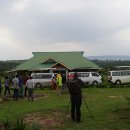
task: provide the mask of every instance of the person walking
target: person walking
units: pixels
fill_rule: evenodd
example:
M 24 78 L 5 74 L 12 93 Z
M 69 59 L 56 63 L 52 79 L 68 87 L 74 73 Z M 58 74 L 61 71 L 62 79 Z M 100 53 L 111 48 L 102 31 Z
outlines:
M 19 88 L 19 82 L 18 75 L 16 75 L 12 82 L 13 82 L 13 88 L 14 90 L 13 99 L 17 101 L 18 99 L 20 86 Z
M 10 94 L 9 81 L 7 75 L 5 78 L 5 90 L 4 95 L 6 95 L 7 90 L 9 95 L 10 95 Z
M 31 77 L 27 80 L 26 85 L 27 89 L 28 87 L 28 101 L 33 101 L 34 99 L 33 94 L 34 84 L 32 80 L 32 77 Z
M 82 80 L 80 79 L 78 79 L 78 74 L 76 73 L 74 73 L 74 76 L 72 80 L 69 80 L 67 84 L 70 95 L 71 107 L 71 117 L 73 121 L 75 121 L 80 122 L 81 120 L 81 113 L 80 109 L 82 102 L 82 92 L 81 87 L 85 85 L 84 84 Z
M 62 83 L 62 79 L 61 74 L 57 74 L 56 83 L 57 81 L 57 90 L 58 96 L 61 96 Z

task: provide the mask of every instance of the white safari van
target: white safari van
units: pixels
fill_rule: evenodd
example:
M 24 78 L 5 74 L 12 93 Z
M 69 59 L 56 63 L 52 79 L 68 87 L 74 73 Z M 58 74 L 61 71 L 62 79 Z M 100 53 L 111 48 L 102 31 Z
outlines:
M 115 84 L 119 85 L 120 84 L 129 83 L 130 81 L 130 70 L 116 70 L 112 71 L 109 71 L 108 76 L 108 81 Z
M 78 76 L 79 80 L 80 79 L 85 83 L 93 85 L 97 85 L 101 83 L 102 83 L 102 77 L 96 72 L 77 72 Z M 70 72 L 68 78 L 71 79 L 73 78 L 74 74 L 74 72 Z
M 34 73 L 30 76 L 32 76 L 32 80 L 36 88 L 37 87 L 42 87 L 51 86 L 52 84 L 52 79 L 54 75 L 55 77 L 55 74 L 53 73 Z

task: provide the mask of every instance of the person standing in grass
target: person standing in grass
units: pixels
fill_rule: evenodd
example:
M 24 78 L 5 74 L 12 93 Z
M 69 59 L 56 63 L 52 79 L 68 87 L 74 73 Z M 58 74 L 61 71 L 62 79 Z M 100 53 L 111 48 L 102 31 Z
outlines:
M 24 97 L 28 96 L 27 95 L 28 88 L 27 88 L 26 84 L 27 80 L 31 77 L 30 76 L 26 76 L 24 80 Z
M 54 75 L 52 78 L 52 89 L 55 90 L 56 90 L 56 79 Z
M 70 94 L 71 108 L 71 117 L 73 121 L 75 121 L 80 122 L 81 120 L 81 113 L 80 109 L 82 102 L 82 94 L 81 87 L 85 85 L 84 84 L 82 80 L 80 79 L 78 79 L 78 74 L 76 73 L 74 73 L 74 75 L 73 79 L 67 82 L 68 88 Z
M 18 77 L 19 81 L 20 93 L 20 97 L 23 97 L 23 81 L 22 76 L 20 76 Z
M 57 88 L 58 96 L 61 96 L 62 83 L 62 79 L 61 74 L 57 74 L 56 83 L 57 81 Z
M 10 95 L 10 94 L 9 81 L 7 75 L 5 78 L 5 90 L 4 95 L 6 95 L 7 90 L 9 95 Z
M 19 88 L 19 82 L 18 75 L 16 75 L 12 82 L 13 82 L 13 88 L 14 90 L 13 99 L 17 101 L 18 99 L 20 86 Z
M 28 88 L 28 101 L 31 101 L 29 100 L 33 101 L 34 99 L 33 92 L 34 88 L 34 84 L 32 80 L 32 77 L 30 77 L 27 81 L 25 86 Z

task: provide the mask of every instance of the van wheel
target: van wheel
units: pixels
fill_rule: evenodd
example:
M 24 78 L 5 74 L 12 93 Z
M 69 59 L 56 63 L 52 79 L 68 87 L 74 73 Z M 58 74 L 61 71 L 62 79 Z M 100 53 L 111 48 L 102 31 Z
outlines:
M 36 86 L 36 88 L 41 88 L 41 84 L 39 83 L 37 83 Z
M 98 85 L 98 82 L 97 81 L 93 81 L 92 85 L 94 86 Z
M 119 81 L 118 79 L 115 83 L 116 85 L 120 85 L 121 83 L 120 79 Z

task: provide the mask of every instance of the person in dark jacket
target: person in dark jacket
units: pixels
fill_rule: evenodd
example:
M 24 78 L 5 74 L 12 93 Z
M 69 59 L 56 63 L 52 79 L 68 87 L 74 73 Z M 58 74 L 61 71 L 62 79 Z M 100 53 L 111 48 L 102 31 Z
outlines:
M 74 78 L 69 81 L 68 81 L 67 85 L 68 83 L 68 89 L 70 94 L 71 108 L 71 117 L 73 121 L 77 120 L 75 121 L 80 122 L 81 120 L 81 113 L 80 109 L 82 102 L 82 92 L 81 87 L 85 85 L 84 84 L 82 80 L 80 79 L 78 79 L 78 74 L 76 73 L 74 73 Z
M 19 85 L 18 83 L 20 89 L 19 92 L 20 97 L 23 97 L 23 81 L 22 76 L 20 76 L 18 77 L 19 81 Z

